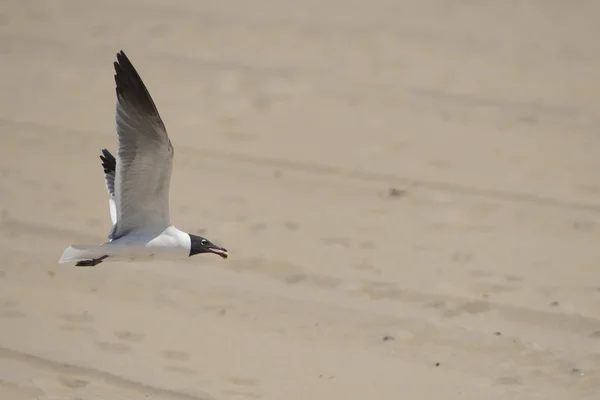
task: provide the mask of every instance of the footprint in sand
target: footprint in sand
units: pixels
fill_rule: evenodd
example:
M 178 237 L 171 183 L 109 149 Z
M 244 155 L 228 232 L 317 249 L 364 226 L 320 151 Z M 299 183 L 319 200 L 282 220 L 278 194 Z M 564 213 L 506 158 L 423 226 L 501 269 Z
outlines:
M 190 355 L 186 352 L 173 350 L 167 350 L 162 352 L 162 356 L 165 360 L 169 361 L 169 364 L 185 364 L 190 359 Z M 184 365 L 168 365 L 163 368 L 168 371 L 180 374 L 189 375 L 193 375 L 197 373 L 197 371 Z
M 524 279 L 522 277 L 515 275 L 513 275 L 509 274 L 504 277 L 507 282 L 520 282 Z
M 90 334 L 94 332 L 94 330 L 90 324 L 95 320 L 87 311 L 80 313 L 67 313 L 58 315 L 58 318 L 69 323 L 59 327 L 64 331 L 79 332 L 87 334 Z
M 121 354 L 124 353 L 131 351 L 131 347 L 129 345 L 121 343 L 114 343 L 110 342 L 96 341 L 96 345 L 102 350 L 108 352 Z
M 25 314 L 17 310 L 13 310 L 7 309 L 9 310 L 0 310 L 0 318 L 21 318 L 25 316 Z
M 165 366 L 165 370 L 176 373 L 189 376 L 197 374 L 197 371 L 191 368 L 183 366 Z
M 78 332 L 86 334 L 92 334 L 94 331 L 94 329 L 88 326 L 68 325 L 64 325 L 60 326 L 60 330 L 71 332 Z
M 520 377 L 516 376 L 506 376 L 496 379 L 495 383 L 499 385 L 521 385 L 522 381 Z
M 469 301 L 459 306 L 459 309 L 467 313 L 472 314 L 478 314 L 486 312 L 490 310 L 491 308 L 490 304 L 486 302 L 482 301 Z
M 0 308 L 12 308 L 17 306 L 18 304 L 17 302 L 9 299 L 0 299 Z
M 128 331 L 117 331 L 113 333 L 115 337 L 123 341 L 132 342 L 140 342 L 144 339 L 145 335 L 140 333 L 136 333 Z
M 61 314 L 57 317 L 67 322 L 74 323 L 90 323 L 94 321 L 94 318 L 86 311 L 85 311 L 81 313 L 67 313 Z
M 162 353 L 163 358 L 170 361 L 189 361 L 190 357 L 188 353 L 182 351 L 168 350 Z
M 456 317 L 465 313 L 474 315 L 481 314 L 487 312 L 491 309 L 491 305 L 487 302 L 483 301 L 468 301 L 442 310 L 441 315 L 446 318 L 451 318 Z
M 227 379 L 229 382 L 235 385 L 242 386 L 254 387 L 258 384 L 258 380 L 257 379 L 249 378 L 245 378 L 232 376 Z
M 0 378 L 0 392 L 5 396 L 2 398 L 11 399 L 39 399 L 46 394 L 41 389 L 30 384 L 21 384 Z
M 249 390 L 251 390 L 258 385 L 258 379 L 238 377 L 233 376 L 225 379 L 234 386 L 232 387 L 234 388 L 221 392 L 225 395 L 238 397 L 250 399 L 257 399 L 263 396 Z
M 83 379 L 80 379 L 73 376 L 66 376 L 62 375 L 58 377 L 58 382 L 63 386 L 72 389 L 77 389 L 86 387 L 89 383 L 89 382 Z
M 0 299 L 0 318 L 20 318 L 26 315 L 20 311 L 16 309 L 18 303 L 9 299 Z

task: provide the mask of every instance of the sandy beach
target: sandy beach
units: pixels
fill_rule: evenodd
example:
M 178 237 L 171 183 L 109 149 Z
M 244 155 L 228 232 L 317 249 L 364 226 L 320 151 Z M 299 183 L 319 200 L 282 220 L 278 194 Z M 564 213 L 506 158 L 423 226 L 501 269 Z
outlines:
M 600 394 L 600 1 L 498 0 L 251 1 L 135 0 L 5 0 L 0 11 L 0 400 L 314 400 L 480 399 L 598 400 Z M 200 255 L 181 262 L 104 263 L 92 269 L 57 263 L 62 251 L 72 243 L 103 243 L 111 225 L 99 154 L 103 147 L 115 152 L 113 60 L 124 49 L 148 86 L 176 148 L 171 186 L 171 219 L 182 230 L 207 236 L 230 251 L 229 260 Z

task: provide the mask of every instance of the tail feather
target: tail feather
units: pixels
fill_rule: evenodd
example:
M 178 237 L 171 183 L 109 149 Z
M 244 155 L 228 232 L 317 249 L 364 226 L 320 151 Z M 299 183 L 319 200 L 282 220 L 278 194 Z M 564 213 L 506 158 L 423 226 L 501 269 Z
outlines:
M 74 244 L 65 249 L 60 259 L 59 258 L 59 263 L 63 263 L 75 261 L 89 260 L 101 257 L 105 255 L 102 248 L 102 245 L 88 245 Z

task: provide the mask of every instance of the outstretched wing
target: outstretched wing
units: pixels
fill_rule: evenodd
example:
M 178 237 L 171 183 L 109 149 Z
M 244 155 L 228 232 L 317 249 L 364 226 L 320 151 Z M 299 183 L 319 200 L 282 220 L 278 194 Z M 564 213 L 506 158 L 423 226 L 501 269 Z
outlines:
M 106 187 L 109 197 L 109 207 L 111 218 L 113 225 L 113 230 L 115 225 L 117 222 L 117 216 L 115 200 L 115 194 L 114 185 L 116 169 L 116 160 L 114 156 L 106 149 L 102 149 L 102 155 L 99 156 L 102 161 L 102 165 L 104 173 L 105 183 Z
M 162 231 L 170 225 L 169 204 L 169 192 L 173 155 L 173 148 L 157 109 L 143 81 L 123 51 L 117 53 L 117 60 L 114 64 L 116 89 L 116 111 L 115 115 L 118 146 L 115 178 L 114 183 L 117 221 L 110 238 L 115 239 L 133 231 Z

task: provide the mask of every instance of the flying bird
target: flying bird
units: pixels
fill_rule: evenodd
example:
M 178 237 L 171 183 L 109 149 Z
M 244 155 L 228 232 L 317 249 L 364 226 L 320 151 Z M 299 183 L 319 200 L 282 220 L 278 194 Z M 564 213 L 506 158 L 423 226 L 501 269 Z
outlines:
M 227 249 L 214 244 L 206 238 L 181 231 L 170 223 L 169 192 L 174 150 L 165 127 L 154 102 L 140 76 L 124 52 L 120 50 L 114 63 L 116 90 L 116 109 L 115 116 L 118 147 L 116 159 L 107 149 L 103 149 L 101 158 L 106 188 L 109 196 L 109 209 L 113 225 L 108 236 L 109 241 L 99 245 L 73 244 L 64 251 L 58 263 L 76 262 L 76 266 L 85 267 L 95 266 L 105 261 L 144 261 L 154 259 L 180 259 L 199 254 L 212 253 L 224 258 L 228 257 Z

